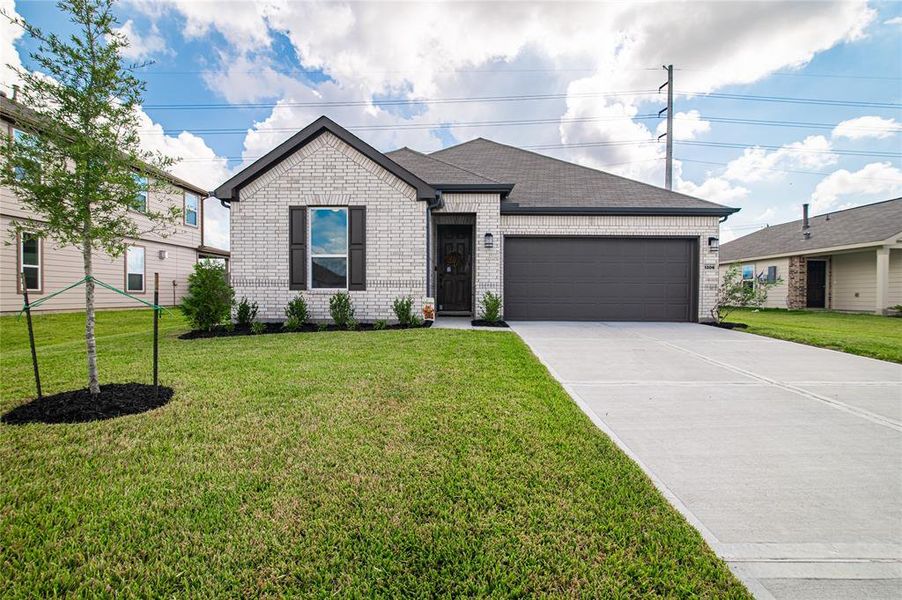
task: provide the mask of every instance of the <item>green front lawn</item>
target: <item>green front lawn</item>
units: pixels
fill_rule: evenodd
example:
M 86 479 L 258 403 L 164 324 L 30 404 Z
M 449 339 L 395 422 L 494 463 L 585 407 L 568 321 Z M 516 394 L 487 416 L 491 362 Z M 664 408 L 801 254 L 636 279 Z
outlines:
M 749 598 L 745 589 L 633 463 L 586 418 L 519 339 L 511 333 L 432 330 L 315 333 L 184 341 L 174 338 L 185 326 L 179 315 L 165 318 L 161 348 L 161 380 L 177 389 L 172 403 L 152 412 L 88 424 L 0 426 L 0 578 L 9 597 L 64 595 L 185 596 L 397 596 L 548 595 L 624 598 L 658 596 Z M 107 383 L 150 380 L 150 312 L 101 312 L 98 321 L 101 375 Z M 46 394 L 84 385 L 81 315 L 49 315 L 35 318 Z M 34 395 L 24 320 L 0 319 L 0 413 Z
M 820 311 L 792 311 L 777 309 L 763 309 L 759 311 L 737 310 L 729 314 L 726 320 L 749 324 L 748 332 L 895 362 L 902 363 L 902 318 L 888 317 L 864 314 L 854 314 Z

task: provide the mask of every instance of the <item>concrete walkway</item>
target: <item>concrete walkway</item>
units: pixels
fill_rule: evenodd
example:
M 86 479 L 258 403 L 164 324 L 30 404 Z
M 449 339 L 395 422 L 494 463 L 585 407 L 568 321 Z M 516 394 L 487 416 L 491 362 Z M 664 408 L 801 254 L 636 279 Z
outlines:
M 562 323 L 520 322 L 511 324 L 590 418 L 638 462 L 674 506 L 703 534 L 709 543 L 758 598 L 902 598 L 902 365 L 700 325 L 649 323 Z

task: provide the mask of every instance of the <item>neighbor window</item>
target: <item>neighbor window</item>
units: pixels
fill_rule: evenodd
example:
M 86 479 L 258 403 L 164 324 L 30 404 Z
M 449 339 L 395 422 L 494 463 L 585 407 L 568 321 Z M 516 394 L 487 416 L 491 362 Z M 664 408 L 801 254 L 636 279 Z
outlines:
M 770 266 L 767 268 L 766 283 L 775 283 L 777 280 L 777 266 Z
M 13 139 L 15 144 L 29 144 L 32 139 L 25 131 L 13 128 Z M 21 180 L 25 178 L 25 172 L 24 168 L 20 166 L 15 166 L 15 177 L 17 180 Z
M 140 212 L 147 212 L 148 186 L 147 178 L 141 175 L 135 174 L 134 179 L 139 188 L 139 190 L 134 200 L 134 209 Z
M 347 288 L 348 238 L 348 214 L 346 208 L 312 208 L 310 212 L 310 279 L 312 288 Z
M 742 276 L 743 284 L 748 287 L 754 286 L 755 278 L 755 269 L 754 265 L 743 265 L 742 270 Z
M 184 218 L 185 224 L 196 227 L 198 224 L 199 196 L 190 192 L 185 192 L 184 203 Z
M 41 287 L 41 247 L 40 238 L 31 233 L 23 232 L 20 238 L 20 272 L 24 272 L 25 278 L 25 284 L 28 291 L 40 291 Z
M 133 292 L 144 292 L 145 267 L 145 248 L 138 246 L 130 246 L 126 252 L 126 291 Z

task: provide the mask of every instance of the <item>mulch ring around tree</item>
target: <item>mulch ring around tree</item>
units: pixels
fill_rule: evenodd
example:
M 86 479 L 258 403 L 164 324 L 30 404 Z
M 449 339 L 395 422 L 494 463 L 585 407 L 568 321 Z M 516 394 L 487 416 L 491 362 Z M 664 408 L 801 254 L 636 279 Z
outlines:
M 97 398 L 93 397 L 87 388 L 63 392 L 31 401 L 15 408 L 3 415 L 0 419 L 4 424 L 17 425 L 35 423 L 55 424 L 60 423 L 82 423 L 103 420 L 146 412 L 161 407 L 170 401 L 174 393 L 172 388 L 160 386 L 157 394 L 154 385 L 135 383 L 101 385 L 101 392 Z
M 487 321 L 478 319 L 471 321 L 471 326 L 484 327 L 489 327 L 506 328 L 510 326 L 506 322 L 502 320 L 496 321 Z
M 298 329 L 285 329 L 282 322 L 261 322 L 263 329 L 257 333 L 253 332 L 249 326 L 217 326 L 211 330 L 193 330 L 180 335 L 178 339 L 189 340 L 194 339 L 287 333 L 309 333 L 329 331 L 348 331 L 348 329 L 332 324 L 322 324 L 306 323 Z M 368 331 L 427 328 L 432 326 L 432 321 L 426 321 L 419 325 L 413 326 L 402 326 L 398 324 L 387 324 L 383 327 L 377 328 L 374 323 L 359 323 L 353 331 Z

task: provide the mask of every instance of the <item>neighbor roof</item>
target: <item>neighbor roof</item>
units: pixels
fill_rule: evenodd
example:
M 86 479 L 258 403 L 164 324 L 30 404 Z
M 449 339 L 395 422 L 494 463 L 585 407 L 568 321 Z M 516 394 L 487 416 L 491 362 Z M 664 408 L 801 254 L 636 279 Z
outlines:
M 218 187 L 213 193 L 219 199 L 229 201 L 239 201 L 239 189 L 247 184 L 323 133 L 328 131 L 400 179 L 416 189 L 418 199 L 432 201 L 436 198 L 436 191 L 428 183 L 325 116 L 322 116 Z
M 726 216 L 738 210 L 601 171 L 481 138 L 435 152 L 429 156 L 498 181 L 514 183 L 514 187 L 501 206 L 501 214 L 622 214 L 703 215 Z
M 778 225 L 770 226 L 720 246 L 720 263 L 767 256 L 806 254 L 829 248 L 885 241 L 902 232 L 902 198 L 894 199 L 816 216 L 809 219 L 810 238 L 803 235 L 801 219 Z
M 36 130 L 40 130 L 39 117 L 34 110 L 8 98 L 5 94 L 0 93 L 0 116 L 23 128 L 30 127 Z M 141 161 L 138 166 L 152 172 L 176 185 L 203 196 L 207 197 L 210 193 L 202 188 Z

